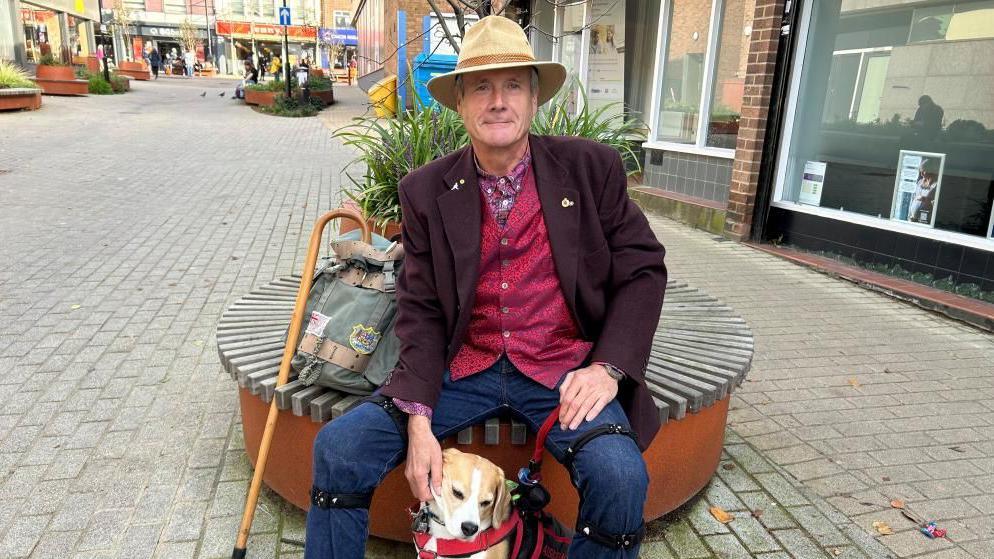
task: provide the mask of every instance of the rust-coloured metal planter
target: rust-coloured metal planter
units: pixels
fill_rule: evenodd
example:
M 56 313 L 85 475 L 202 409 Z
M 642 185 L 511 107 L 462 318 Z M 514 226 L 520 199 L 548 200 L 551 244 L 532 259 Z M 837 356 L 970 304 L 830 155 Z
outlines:
M 0 111 L 13 110 L 35 110 L 40 108 L 42 103 L 41 96 L 42 90 L 35 88 L 11 88 L 7 89 L 0 89 Z
M 729 400 L 727 396 L 713 405 L 681 419 L 667 422 L 644 454 L 651 480 L 645 511 L 646 520 L 655 519 L 685 503 L 708 483 L 717 468 L 723 443 Z M 309 505 L 314 439 L 323 424 L 312 422 L 309 417 L 296 416 L 289 410 L 279 411 L 279 417 L 264 477 L 265 484 L 294 505 L 306 510 Z M 386 477 L 374 496 L 371 509 L 371 534 L 401 542 L 410 539 L 410 518 L 407 508 L 413 501 L 401 465 Z M 569 526 L 575 525 L 578 498 L 565 469 L 553 460 L 548 460 L 543 470 L 544 479 L 552 494 L 549 510 Z M 457 445 L 462 451 L 480 454 L 500 465 L 506 472 L 515 472 L 527 463 L 534 445 L 534 434 L 529 435 L 526 445 L 485 445 L 482 425 L 474 428 L 473 445 Z M 270 405 L 241 387 L 239 393 L 246 450 L 253 464 L 256 460 Z M 510 441 L 510 424 L 501 423 L 500 441 Z M 455 446 L 455 438 L 443 441 L 443 447 Z
M 244 91 L 244 100 L 247 105 L 272 106 L 275 102 L 277 92 L 269 91 L 259 91 L 246 88 Z

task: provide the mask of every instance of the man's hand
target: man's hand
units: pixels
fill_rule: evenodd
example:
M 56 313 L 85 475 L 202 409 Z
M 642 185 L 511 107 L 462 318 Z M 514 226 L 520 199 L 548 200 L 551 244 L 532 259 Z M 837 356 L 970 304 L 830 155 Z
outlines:
M 618 381 L 610 376 L 605 366 L 599 364 L 595 364 L 584 368 L 571 371 L 559 388 L 561 408 L 559 420 L 563 429 L 575 430 L 584 420 L 590 421 L 594 419 L 608 403 L 614 399 L 618 392 Z
M 442 470 L 442 455 L 440 444 L 431 431 L 431 420 L 424 416 L 410 415 L 408 425 L 408 451 L 405 474 L 413 494 L 420 502 L 432 501 L 433 497 L 428 487 L 429 475 L 436 495 L 441 493 Z

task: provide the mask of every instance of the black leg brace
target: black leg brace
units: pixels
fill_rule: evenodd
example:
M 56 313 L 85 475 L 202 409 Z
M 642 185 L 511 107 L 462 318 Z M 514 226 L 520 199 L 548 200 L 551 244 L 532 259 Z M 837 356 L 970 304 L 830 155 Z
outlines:
M 394 422 L 405 446 L 407 445 L 408 439 L 407 427 L 408 421 L 408 414 L 398 408 L 393 402 L 392 398 L 378 394 L 374 394 L 358 401 L 351 407 L 355 407 L 365 402 L 371 402 L 382 408 L 391 418 Z
M 370 505 L 373 493 L 361 494 L 335 494 L 324 491 L 316 487 L 312 487 L 311 494 L 311 504 L 322 509 L 343 508 L 361 508 L 368 509 Z
M 628 534 L 614 534 L 602 530 L 594 524 L 578 519 L 576 529 L 578 533 L 582 533 L 595 542 L 603 546 L 613 549 L 632 549 L 640 543 L 644 535 L 645 529 L 644 521 L 635 532 Z M 621 435 L 626 436 L 637 442 L 635 434 L 623 425 L 615 424 L 606 424 L 590 430 L 578 437 L 564 453 L 563 464 L 570 473 L 571 479 L 575 485 L 578 476 L 574 466 L 576 455 L 585 445 L 595 438 L 605 435 Z
M 621 549 L 628 550 L 633 548 L 641 542 L 645 532 L 645 526 L 644 522 L 640 524 L 639 528 L 634 532 L 630 534 L 615 534 L 604 531 L 592 524 L 582 520 L 578 520 L 577 525 L 577 532 L 582 533 L 587 537 L 601 545 L 613 549 Z

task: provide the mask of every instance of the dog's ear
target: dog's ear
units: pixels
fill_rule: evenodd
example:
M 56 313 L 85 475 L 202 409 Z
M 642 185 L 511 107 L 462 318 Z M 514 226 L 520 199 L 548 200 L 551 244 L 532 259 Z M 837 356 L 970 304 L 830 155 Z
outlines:
M 497 485 L 493 507 L 491 526 L 497 527 L 504 523 L 510 515 L 511 511 L 511 496 L 506 482 L 504 473 L 501 468 L 496 467 L 496 473 Z

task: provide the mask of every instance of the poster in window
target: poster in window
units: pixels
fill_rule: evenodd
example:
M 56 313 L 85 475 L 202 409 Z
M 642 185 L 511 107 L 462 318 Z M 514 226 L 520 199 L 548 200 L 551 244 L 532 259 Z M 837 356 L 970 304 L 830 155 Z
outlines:
M 902 150 L 899 155 L 891 215 L 891 219 L 930 227 L 934 226 L 936 210 L 939 202 L 939 196 L 944 165 L 945 154 Z
M 624 28 L 625 4 L 624 0 L 593 0 L 590 5 L 591 17 L 589 36 L 588 80 L 588 95 L 590 106 L 594 109 L 611 103 L 622 102 L 624 98 Z M 614 113 L 621 113 L 623 108 L 619 105 Z
M 820 206 L 820 201 L 826 173 L 827 163 L 818 161 L 806 161 L 804 168 L 798 200 L 798 203 L 807 205 Z

